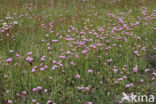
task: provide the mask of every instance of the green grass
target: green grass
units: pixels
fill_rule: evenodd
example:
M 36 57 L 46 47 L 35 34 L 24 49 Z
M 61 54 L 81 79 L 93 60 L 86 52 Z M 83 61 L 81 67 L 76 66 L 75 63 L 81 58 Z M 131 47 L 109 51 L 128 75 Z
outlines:
M 155 60 L 156 51 L 152 48 L 156 48 L 156 38 L 154 26 L 155 24 L 155 14 L 156 4 L 155 0 L 121 0 L 112 4 L 110 0 L 89 0 L 84 2 L 83 0 L 37 0 L 36 1 L 32 0 L 1 0 L 0 7 L 0 31 L 1 31 L 4 23 L 10 24 L 15 21 L 19 22 L 5 31 L 6 32 L 0 32 L 0 104 L 7 104 L 9 99 L 14 104 L 33 104 L 32 99 L 36 99 L 35 103 L 46 104 L 49 99 L 52 103 L 63 104 L 90 104 L 87 102 L 91 102 L 94 104 L 118 104 L 121 98 L 123 92 L 130 93 L 130 92 L 139 93 L 143 95 L 154 94 L 155 88 L 150 84 L 155 82 L 155 76 L 151 73 L 154 73 L 156 65 Z M 31 57 L 35 58 L 34 59 L 31 64 L 26 61 L 28 51 L 32 53 Z M 125 23 L 131 30 L 125 28 L 119 31 L 111 32 L 114 27 L 118 29 L 124 25 Z M 59 66 L 57 63 L 57 69 L 52 71 L 53 61 L 59 62 L 60 61 L 63 66 Z M 32 90 L 38 86 L 42 86 L 42 90 L 34 92 Z M 118 79 L 124 76 L 128 77 L 122 81 L 115 83 Z M 88 87 L 88 90 L 78 90 L 77 87 Z M 6 61 L 9 57 L 13 59 L 8 66 Z M 133 68 L 137 65 L 138 67 L 138 73 L 133 72 Z M 142 11 L 146 7 L 148 12 L 143 16 Z M 127 88 L 124 86 L 133 83 L 134 87 Z M 43 71 L 39 70 L 44 66 L 48 66 L 48 68 Z M 125 22 L 120 24 L 118 18 L 122 18 Z M 135 56 L 134 51 L 138 51 L 141 56 Z M 116 65 L 118 72 L 114 74 L 113 70 Z M 38 67 L 35 72 L 31 72 L 34 66 Z M 46 56 L 45 61 L 41 61 L 41 56 Z M 47 43 L 50 43 L 51 50 L 48 50 Z M 144 73 L 147 68 L 151 69 L 148 73 Z M 136 26 L 131 26 L 131 24 L 135 24 L 136 22 L 140 23 Z M 93 73 L 88 73 L 89 68 L 93 70 Z M 82 50 L 87 50 L 86 54 L 82 54 Z M 72 54 L 67 55 L 66 51 L 71 51 Z M 59 40 L 55 43 L 52 43 L 51 40 Z M 66 56 L 66 59 L 61 59 L 60 56 Z M 80 79 L 76 78 L 77 73 L 80 75 Z M 14 19 L 7 19 L 10 15 Z M 143 18 L 147 18 L 147 20 L 139 19 L 139 17 Z M 70 26 L 71 26 L 78 30 L 72 30 Z M 85 35 L 81 34 L 82 30 L 86 33 Z M 91 45 L 96 46 L 96 49 L 92 48 Z M 110 59 L 114 60 L 111 62 L 106 62 Z M 23 90 L 27 92 L 26 94 L 22 94 Z M 69 37 L 74 40 L 66 40 Z M 143 47 L 145 47 L 146 51 L 142 51 Z M 109 14 L 112 14 L 116 17 L 114 18 Z M 126 70 L 123 70 L 125 64 L 126 66 Z M 49 22 L 54 26 L 50 27 Z M 49 37 L 44 36 L 49 33 Z M 103 45 L 98 47 L 98 43 Z M 10 53 L 10 49 L 15 52 Z M 143 79 L 143 84 L 139 81 Z M 99 33 L 95 36 L 94 32 Z M 9 37 L 5 36 L 8 32 Z M 20 56 L 16 57 L 17 52 Z M 48 90 L 45 94 L 44 89 Z M 70 64 L 72 61 L 75 65 Z M 125 32 L 124 36 L 121 32 Z M 137 37 L 141 37 L 140 41 Z M 43 62 L 43 66 L 39 65 Z M 9 77 L 5 78 L 6 74 Z M 50 4 L 53 1 L 54 4 Z M 77 42 L 80 44 L 75 44 Z M 144 104 L 145 102 L 140 103 Z

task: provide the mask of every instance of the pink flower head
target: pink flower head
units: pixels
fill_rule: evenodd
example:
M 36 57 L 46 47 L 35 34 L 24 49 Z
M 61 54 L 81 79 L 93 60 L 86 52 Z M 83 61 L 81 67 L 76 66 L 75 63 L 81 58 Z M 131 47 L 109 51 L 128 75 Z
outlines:
M 10 53 L 13 53 L 15 51 L 11 50 L 10 49 Z
M 19 57 L 19 54 L 17 52 L 16 57 Z
M 36 101 L 36 99 L 32 99 L 32 102 L 35 103 Z
M 114 73 L 117 73 L 118 71 L 118 69 L 116 68 L 114 68 Z
M 47 101 L 48 104 L 52 103 L 52 101 L 50 100 Z
M 26 91 L 22 91 L 22 94 L 25 95 L 28 93 Z
M 37 88 L 33 88 L 33 90 L 31 91 L 36 92 L 37 90 Z
M 28 52 L 28 55 L 32 55 L 32 52 Z
M 88 102 L 88 104 L 94 104 L 92 102 Z
M 44 68 L 40 68 L 41 71 L 44 71 L 46 69 Z
M 77 79 L 80 79 L 80 75 L 78 73 L 76 76 Z
M 12 58 L 9 58 L 5 61 L 8 63 L 12 61 Z
M 49 91 L 46 89 L 44 89 L 45 94 L 47 92 Z
M 112 59 L 108 59 L 107 62 L 109 62 L 109 63 L 113 61 Z
M 57 40 L 51 40 L 51 42 L 56 43 L 59 41 Z
M 151 73 L 155 76 L 156 76 L 156 72 Z
M 88 73 L 92 73 L 93 71 L 94 70 L 90 69 L 89 68 Z
M 32 58 L 28 56 L 26 59 L 26 61 L 30 62 L 33 61 L 33 58 Z
M 149 70 L 150 69 L 145 69 L 145 72 L 148 72 Z
M 12 100 L 8 100 L 8 104 L 12 104 Z
M 133 68 L 133 72 L 136 72 L 134 73 L 138 72 L 138 66 L 137 65 Z
M 42 88 L 43 87 L 39 86 L 38 85 L 37 90 L 42 90 Z

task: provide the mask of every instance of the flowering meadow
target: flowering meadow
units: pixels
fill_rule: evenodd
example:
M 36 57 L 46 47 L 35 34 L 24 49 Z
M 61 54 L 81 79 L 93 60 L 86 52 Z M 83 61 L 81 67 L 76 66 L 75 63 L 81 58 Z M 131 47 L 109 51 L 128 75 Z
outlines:
M 0 0 L 0 104 L 126 104 L 126 102 L 122 102 L 121 99 L 124 93 L 122 92 L 146 95 L 156 95 L 156 0 Z M 131 104 L 154 104 L 154 102 L 136 102 Z

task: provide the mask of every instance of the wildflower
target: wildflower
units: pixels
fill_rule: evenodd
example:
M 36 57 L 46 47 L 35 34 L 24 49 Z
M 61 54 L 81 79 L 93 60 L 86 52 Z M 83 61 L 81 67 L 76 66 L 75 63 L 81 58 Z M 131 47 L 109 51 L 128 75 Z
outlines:
M 31 72 L 35 72 L 36 71 L 33 67 L 31 71 Z
M 23 91 L 22 94 L 25 95 L 28 93 L 25 91 Z
M 36 92 L 37 90 L 37 88 L 33 88 L 33 90 L 31 91 Z
M 36 101 L 36 99 L 32 99 L 32 102 L 35 103 Z
M 92 102 L 88 102 L 88 104 L 92 104 Z
M 19 54 L 17 52 L 16 57 L 19 57 Z
M 10 91 L 8 90 L 6 90 L 7 95 Z
M 144 82 L 143 78 L 142 80 L 141 78 L 140 82 Z
M 149 70 L 150 69 L 145 69 L 145 72 L 148 72 Z
M 56 43 L 59 41 L 57 40 L 51 40 L 51 42 Z
M 14 21 L 13 24 L 15 24 L 15 25 L 19 23 L 16 21 Z
M 47 92 L 49 91 L 46 89 L 44 89 L 45 94 Z
M 80 75 L 78 73 L 76 76 L 77 79 L 80 79 Z
M 32 52 L 28 52 L 28 55 L 32 55 Z
M 13 53 L 15 51 L 11 50 L 10 49 L 10 53 Z
M 28 56 L 26 59 L 26 61 L 30 62 L 33 61 L 33 58 L 32 58 Z
M 92 73 L 94 71 L 90 69 L 89 68 L 88 73 Z
M 114 73 L 117 73 L 118 71 L 118 69 L 116 68 L 114 68 Z
M 136 72 L 134 73 L 138 72 L 138 66 L 137 65 L 133 68 L 133 72 Z
M 42 90 L 42 88 L 43 87 L 39 86 L 38 85 L 37 90 Z
M 46 69 L 44 68 L 40 68 L 41 71 L 44 71 Z
M 112 59 L 108 59 L 107 62 L 109 62 L 109 63 L 113 61 Z
M 8 104 L 12 104 L 12 100 L 8 100 Z
M 48 104 L 52 103 L 52 101 L 50 100 L 48 100 L 47 103 Z
M 12 58 L 9 58 L 5 61 L 8 63 L 12 61 Z
M 61 59 L 66 59 L 66 56 L 60 56 Z
M 8 78 L 8 75 L 4 75 L 4 78 Z
M 156 72 L 151 73 L 155 76 L 156 76 Z

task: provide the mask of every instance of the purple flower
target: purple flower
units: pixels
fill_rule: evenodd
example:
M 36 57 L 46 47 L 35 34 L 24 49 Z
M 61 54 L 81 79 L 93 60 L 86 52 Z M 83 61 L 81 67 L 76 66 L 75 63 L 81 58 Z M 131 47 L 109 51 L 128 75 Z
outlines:
M 35 103 L 37 101 L 34 99 L 32 99 L 32 102 Z
M 5 61 L 8 63 L 12 61 L 12 58 L 9 58 Z
M 92 102 L 88 102 L 88 104 L 94 104 Z
M 43 87 L 39 86 L 38 85 L 37 90 L 42 90 L 42 88 Z
M 80 79 L 80 75 L 78 73 L 76 76 L 77 79 Z
M 28 52 L 28 55 L 32 55 L 32 52 Z
M 114 68 L 114 73 L 117 73 L 118 71 L 118 69 L 116 68 Z
M 150 69 L 145 69 L 145 72 L 148 72 L 149 70 Z
M 46 89 L 44 89 L 45 94 L 47 92 L 49 91 Z
M 92 73 L 93 71 L 94 70 L 90 69 L 89 68 L 88 73 Z
M 47 101 L 48 104 L 52 103 L 52 101 L 50 100 Z
M 12 100 L 8 100 L 8 104 L 12 104 Z
M 137 66 L 133 68 L 133 72 L 136 72 L 134 73 L 138 72 L 138 66 L 136 65 Z
M 51 40 L 51 42 L 56 43 L 59 41 L 57 40 Z
M 25 59 L 29 62 L 33 61 L 33 58 L 32 58 L 28 56 L 28 57 Z

